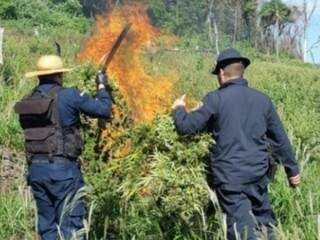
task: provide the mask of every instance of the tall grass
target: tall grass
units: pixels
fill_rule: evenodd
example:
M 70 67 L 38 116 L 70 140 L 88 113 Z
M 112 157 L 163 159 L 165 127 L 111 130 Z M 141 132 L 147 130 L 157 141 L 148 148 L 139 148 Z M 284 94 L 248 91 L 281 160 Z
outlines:
M 26 189 L 24 184 L 21 184 L 18 190 L 8 193 L 1 193 L 0 198 L 0 238 L 3 239 L 34 239 L 36 235 L 34 227 L 35 225 L 35 216 L 34 214 L 35 206 L 31 196 L 30 192 Z

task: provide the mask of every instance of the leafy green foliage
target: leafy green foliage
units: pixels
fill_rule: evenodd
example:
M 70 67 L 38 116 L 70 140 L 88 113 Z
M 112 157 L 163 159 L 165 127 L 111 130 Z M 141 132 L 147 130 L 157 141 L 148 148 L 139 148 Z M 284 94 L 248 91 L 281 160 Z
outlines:
M 260 11 L 260 15 L 262 16 L 262 20 L 264 21 L 265 26 L 274 25 L 278 21 L 282 24 L 286 23 L 286 22 L 290 21 L 291 17 L 290 17 L 292 12 L 290 8 L 280 0 L 272 0 L 269 2 L 265 2 Z
M 209 136 L 191 138 L 178 136 L 170 117 L 160 117 L 149 125 L 139 125 L 131 130 L 123 137 L 130 140 L 131 144 L 130 152 L 125 158 L 111 160 L 105 165 L 100 174 L 94 172 L 88 174 L 89 181 L 93 186 L 93 200 L 97 205 L 96 211 L 97 215 L 96 219 L 108 219 L 109 230 L 120 235 L 126 239 L 134 237 L 138 239 L 145 239 L 151 236 L 162 236 L 167 239 L 172 239 L 178 234 L 189 236 L 191 228 L 198 224 L 199 210 L 209 202 L 206 187 L 202 160 L 208 151 Z M 99 221 L 93 225 L 104 229 L 104 222 Z M 94 230 L 98 233 L 99 228 Z
M 0 4 L 0 15 L 2 19 L 16 19 L 17 17 L 16 9 L 12 1 L 10 0 L 2 0 Z
M 197 33 L 201 32 L 204 27 L 206 20 L 207 15 L 208 7 L 207 1 L 201 0 L 179 1 L 170 1 L 170 3 L 167 1 L 150 0 L 150 13 L 157 25 L 167 28 L 171 30 L 177 34 Z
M 8 1 L 6 0 L 0 2 L 0 18 L 7 20 L 16 20 L 23 21 L 24 25 L 41 28 L 46 27 L 58 27 L 62 26 L 67 29 L 76 29 L 80 32 L 84 32 L 87 30 L 88 24 L 87 26 L 88 21 L 83 17 L 81 4 L 76 0 L 67 0 L 62 2 L 58 4 L 50 0 L 12 0 Z

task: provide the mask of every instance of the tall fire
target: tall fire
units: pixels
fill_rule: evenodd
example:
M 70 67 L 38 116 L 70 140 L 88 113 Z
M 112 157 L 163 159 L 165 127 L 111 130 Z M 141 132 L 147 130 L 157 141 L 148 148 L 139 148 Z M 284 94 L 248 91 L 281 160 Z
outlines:
M 128 23 L 132 23 L 131 30 L 119 49 L 110 65 L 108 72 L 109 76 L 116 80 L 120 91 L 132 113 L 132 119 L 136 121 L 149 121 L 153 119 L 156 114 L 165 112 L 170 106 L 174 79 L 167 77 L 152 77 L 145 72 L 142 57 L 143 50 L 151 46 L 153 41 L 160 35 L 160 31 L 155 27 L 151 25 L 150 20 L 147 14 L 147 7 L 141 4 L 135 4 L 115 8 L 104 16 L 97 17 L 96 29 L 93 35 L 87 40 L 82 51 L 79 55 L 80 61 L 90 60 L 98 65 L 105 53 L 109 52 L 113 44 L 124 26 Z

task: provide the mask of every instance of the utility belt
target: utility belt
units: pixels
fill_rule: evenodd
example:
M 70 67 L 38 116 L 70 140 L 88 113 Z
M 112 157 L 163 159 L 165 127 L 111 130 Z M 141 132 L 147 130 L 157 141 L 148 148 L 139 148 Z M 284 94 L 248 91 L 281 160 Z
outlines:
M 54 156 L 46 154 L 37 154 L 27 158 L 28 165 L 32 164 L 33 163 L 63 163 L 78 162 L 78 158 L 67 158 L 63 156 Z
M 248 186 L 252 185 L 256 185 L 262 187 L 260 188 L 264 188 L 269 184 L 270 180 L 267 174 L 252 182 L 240 184 L 236 183 L 226 183 L 228 184 L 223 183 L 214 187 L 214 188 L 218 188 L 220 189 L 229 191 L 234 192 L 241 192 L 248 188 Z

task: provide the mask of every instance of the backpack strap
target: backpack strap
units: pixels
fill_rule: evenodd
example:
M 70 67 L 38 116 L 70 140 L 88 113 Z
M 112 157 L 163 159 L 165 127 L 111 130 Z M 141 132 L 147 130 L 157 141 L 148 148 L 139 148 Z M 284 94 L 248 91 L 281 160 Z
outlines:
M 52 121 L 57 127 L 61 128 L 60 123 L 59 113 L 58 108 L 58 94 L 62 87 L 58 85 L 56 85 L 52 87 L 47 94 L 47 96 L 53 99 L 54 99 L 52 111 Z
M 51 120 L 54 124 L 55 125 L 55 129 L 57 140 L 57 149 L 55 153 L 52 153 L 51 155 L 59 155 L 63 156 L 64 154 L 64 136 L 62 127 L 60 123 L 60 117 L 58 105 L 58 96 L 59 92 L 63 89 L 60 85 L 55 85 L 49 90 L 48 95 L 49 97 L 54 99 L 53 102 L 52 110 L 51 115 Z M 49 153 L 49 156 L 50 158 L 50 154 Z
M 50 117 L 55 129 L 55 133 L 57 140 L 57 150 L 54 152 L 49 153 L 49 161 L 52 162 L 55 155 L 58 155 L 63 154 L 63 140 L 62 129 L 60 123 L 59 113 L 58 108 L 58 95 L 59 91 L 63 88 L 59 85 L 55 85 L 51 87 L 47 93 L 39 89 L 38 88 L 34 90 L 34 94 L 38 93 L 43 97 L 54 99 L 53 100 L 51 108 L 51 114 L 50 112 L 51 117 Z

